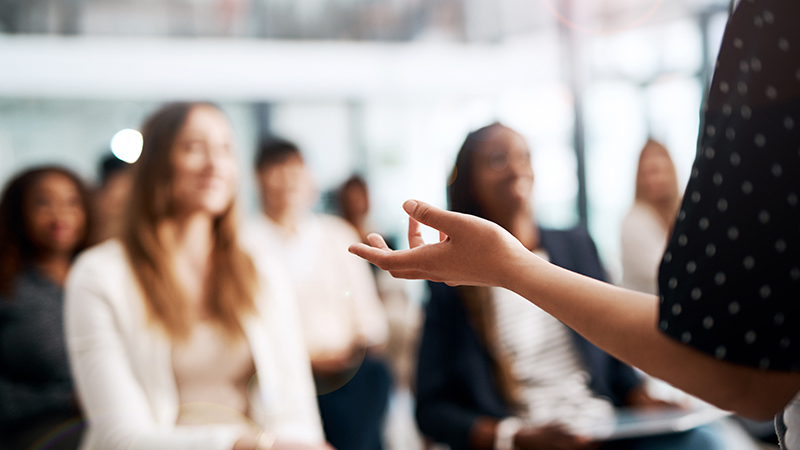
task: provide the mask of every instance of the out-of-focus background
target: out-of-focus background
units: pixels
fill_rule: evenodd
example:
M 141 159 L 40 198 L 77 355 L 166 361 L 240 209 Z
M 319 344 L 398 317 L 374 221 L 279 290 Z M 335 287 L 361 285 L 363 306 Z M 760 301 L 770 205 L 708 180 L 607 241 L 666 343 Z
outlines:
M 377 231 L 402 247 L 407 219 L 400 204 L 415 197 L 445 208 L 447 182 L 461 144 L 470 131 L 498 121 L 524 135 L 533 153 L 535 218 L 542 226 L 555 228 L 588 227 L 612 281 L 621 282 L 620 226 L 633 201 L 639 153 L 649 138 L 662 142 L 671 154 L 682 191 L 695 155 L 700 113 L 729 13 L 730 0 L 0 0 L 0 187 L 28 167 L 54 163 L 73 169 L 92 185 L 100 182 L 100 163 L 112 153 L 124 160 L 135 161 L 142 143 L 136 131 L 148 115 L 165 102 L 183 100 L 216 102 L 227 114 L 235 130 L 240 156 L 240 194 L 244 215 L 252 218 L 260 209 L 253 164 L 258 142 L 273 135 L 298 143 L 319 190 L 316 211 L 337 212 L 337 189 L 355 173 L 369 185 L 370 221 L 366 231 Z M 414 421 L 413 375 L 426 289 L 424 282 L 398 282 L 376 270 L 378 292 L 388 315 L 390 357 L 396 374 L 382 436 L 389 450 L 435 449 L 420 434 Z M 754 449 L 742 431 L 728 428 L 728 450 Z M 754 434 L 775 441 L 772 424 L 749 424 Z M 116 201 L 112 189 L 104 204 Z M 438 238 L 434 230 L 426 230 L 431 241 Z
M 728 0 L 34 0 L 0 0 L 0 185 L 21 168 L 56 161 L 93 180 L 99 159 L 109 151 L 110 141 L 119 130 L 139 127 L 144 117 L 165 100 L 202 99 L 220 103 L 235 126 L 242 160 L 242 195 L 250 213 L 258 207 L 252 172 L 253 149 L 260 136 L 274 134 L 298 141 L 316 178 L 321 194 L 318 210 L 331 209 L 331 196 L 326 194 L 353 173 L 363 174 L 371 188 L 373 222 L 383 234 L 401 236 L 405 225 L 401 202 L 411 196 L 444 206 L 446 179 L 466 132 L 498 120 L 522 133 L 532 147 L 538 220 L 545 226 L 564 227 L 587 224 L 612 275 L 619 276 L 619 223 L 632 201 L 637 155 L 648 136 L 664 142 L 675 160 L 681 185 L 686 181 L 695 151 L 700 107 L 727 19 Z

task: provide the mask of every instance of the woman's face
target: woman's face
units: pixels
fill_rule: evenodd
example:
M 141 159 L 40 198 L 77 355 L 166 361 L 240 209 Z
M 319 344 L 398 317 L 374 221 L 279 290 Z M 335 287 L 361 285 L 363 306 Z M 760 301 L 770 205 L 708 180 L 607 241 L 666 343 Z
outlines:
M 640 170 L 640 186 L 646 199 L 652 202 L 658 202 L 668 200 L 674 197 L 674 188 L 672 167 L 670 161 L 666 156 L 656 153 L 652 153 L 643 158 Z
M 223 214 L 230 206 L 235 196 L 237 168 L 232 130 L 226 117 L 216 108 L 209 106 L 196 106 L 190 111 L 184 125 L 176 137 L 171 156 L 173 172 L 172 197 L 174 208 L 179 214 L 190 214 L 202 212 L 215 216 Z
M 502 128 L 498 135 L 491 140 L 480 143 L 473 161 L 473 192 L 480 207 L 488 213 L 495 211 L 505 213 L 510 213 L 517 209 L 528 205 L 532 194 L 534 176 L 531 164 L 530 152 L 524 139 L 518 133 L 506 128 Z
M 43 253 L 72 253 L 84 237 L 87 218 L 79 188 L 75 184 L 70 178 L 62 174 L 54 172 L 43 175 L 33 187 L 25 199 L 26 229 L 29 237 L 35 246 Z

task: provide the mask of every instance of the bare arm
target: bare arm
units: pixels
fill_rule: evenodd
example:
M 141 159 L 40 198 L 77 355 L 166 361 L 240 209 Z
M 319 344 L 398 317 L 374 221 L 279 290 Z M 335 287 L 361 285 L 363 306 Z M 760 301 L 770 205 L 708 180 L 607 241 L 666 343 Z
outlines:
M 426 204 L 409 201 L 403 206 L 410 215 L 409 236 L 410 250 L 390 251 L 376 234 L 370 236 L 371 247 L 361 244 L 352 245 L 351 251 L 401 278 L 425 278 L 450 284 L 497 285 L 517 292 L 557 318 L 612 355 L 713 404 L 749 417 L 761 419 L 769 418 L 784 407 L 800 388 L 800 374 L 774 371 L 763 371 L 722 361 L 674 341 L 657 331 L 658 301 L 655 296 L 633 292 L 588 278 L 550 264 L 530 253 L 511 235 L 495 224 L 475 217 L 444 211 Z M 443 234 L 440 243 L 428 244 L 422 242 L 418 221 L 437 229 Z

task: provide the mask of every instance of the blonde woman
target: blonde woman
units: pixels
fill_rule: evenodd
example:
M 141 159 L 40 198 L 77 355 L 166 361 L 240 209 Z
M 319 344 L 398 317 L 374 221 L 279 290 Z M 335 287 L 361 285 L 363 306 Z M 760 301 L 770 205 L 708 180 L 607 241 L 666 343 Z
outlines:
M 79 395 L 88 423 L 83 449 L 192 449 L 225 450 L 326 448 L 318 415 L 310 369 L 288 289 L 266 264 L 257 268 L 239 247 L 235 217 L 237 166 L 231 127 L 225 116 L 213 104 L 179 103 L 164 106 L 143 124 L 144 149 L 136 166 L 125 228 L 121 240 L 111 240 L 85 252 L 76 263 L 66 286 L 66 329 L 69 355 Z
M 646 143 L 640 154 L 638 163 L 634 203 L 622 222 L 621 241 L 623 276 L 622 285 L 627 288 L 646 293 L 657 294 L 657 278 L 658 270 L 672 226 L 677 215 L 681 200 L 675 167 L 668 151 L 661 143 L 650 139 Z

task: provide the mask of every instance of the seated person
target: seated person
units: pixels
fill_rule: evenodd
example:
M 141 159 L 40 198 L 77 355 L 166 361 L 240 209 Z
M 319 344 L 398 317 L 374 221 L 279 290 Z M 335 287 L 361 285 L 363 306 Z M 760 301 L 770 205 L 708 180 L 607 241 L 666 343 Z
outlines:
M 70 361 L 81 403 L 88 421 L 83 450 L 329 450 L 323 438 L 309 362 L 291 292 L 274 265 L 255 264 L 239 245 L 236 220 L 237 163 L 232 129 L 225 115 L 215 106 L 203 103 L 174 103 L 157 110 L 143 125 L 144 146 L 140 159 L 134 164 L 134 181 L 122 234 L 82 253 L 67 280 L 65 299 L 65 325 Z
M 412 379 L 414 375 L 422 313 L 419 302 L 411 300 L 407 294 L 408 282 L 392 277 L 389 273 L 372 266 L 379 295 L 387 315 L 389 331 L 385 354 L 391 365 L 396 388 L 410 392 Z M 355 227 L 363 242 L 367 243 L 367 236 L 373 230 L 369 219 L 370 213 L 370 196 L 367 182 L 359 175 L 353 175 L 340 186 L 337 195 L 339 210 L 343 218 Z
M 675 167 L 667 149 L 659 142 L 649 139 L 641 150 L 638 163 L 635 190 L 635 200 L 623 220 L 621 228 L 621 250 L 623 274 L 621 285 L 626 288 L 652 294 L 657 294 L 657 278 L 659 266 L 680 205 L 681 199 Z
M 427 307 L 418 365 L 417 386 L 418 391 L 417 420 L 421 431 L 435 441 L 447 443 L 452 450 L 569 449 L 594 448 L 598 445 L 581 435 L 596 422 L 611 419 L 615 406 L 659 407 L 662 403 L 648 397 L 635 371 L 592 345 L 554 318 L 510 291 L 499 288 L 464 286 L 454 288 L 431 282 L 431 297 Z M 447 192 L 451 210 L 480 216 L 503 226 L 532 251 L 556 264 L 585 275 L 601 279 L 606 278 L 594 244 L 584 229 L 557 231 L 538 228 L 532 206 L 533 172 L 527 145 L 519 133 L 496 123 L 469 134 L 458 155 Z M 684 433 L 604 444 L 603 449 L 716 449 L 718 437 L 706 428 Z
M 53 449 L 76 449 L 79 443 L 82 425 L 76 402 L 67 356 L 63 322 L 64 283 L 75 255 L 85 247 L 89 231 L 89 196 L 80 179 L 71 172 L 59 167 L 50 166 L 28 170 L 14 178 L 5 190 L 0 205 L 0 437 L 0 449 L 29 449 L 38 441 Z
M 275 255 L 285 268 L 295 292 L 318 391 L 320 412 L 327 440 L 335 447 L 344 450 L 373 450 L 381 448 L 381 433 L 391 383 L 387 365 L 372 355 L 386 343 L 388 332 L 387 319 L 368 263 L 347 252 L 348 246 L 360 241 L 356 230 L 340 218 L 311 212 L 315 196 L 313 181 L 298 148 L 288 141 L 272 139 L 261 143 L 256 162 L 256 170 L 264 214 L 260 215 L 249 224 L 245 234 L 251 253 Z
M 121 160 L 112 154 L 108 154 L 100 161 L 99 168 L 100 182 L 94 193 L 94 213 L 92 243 L 99 243 L 119 235 L 124 223 L 124 215 L 128 197 L 131 189 L 132 177 L 131 164 Z

